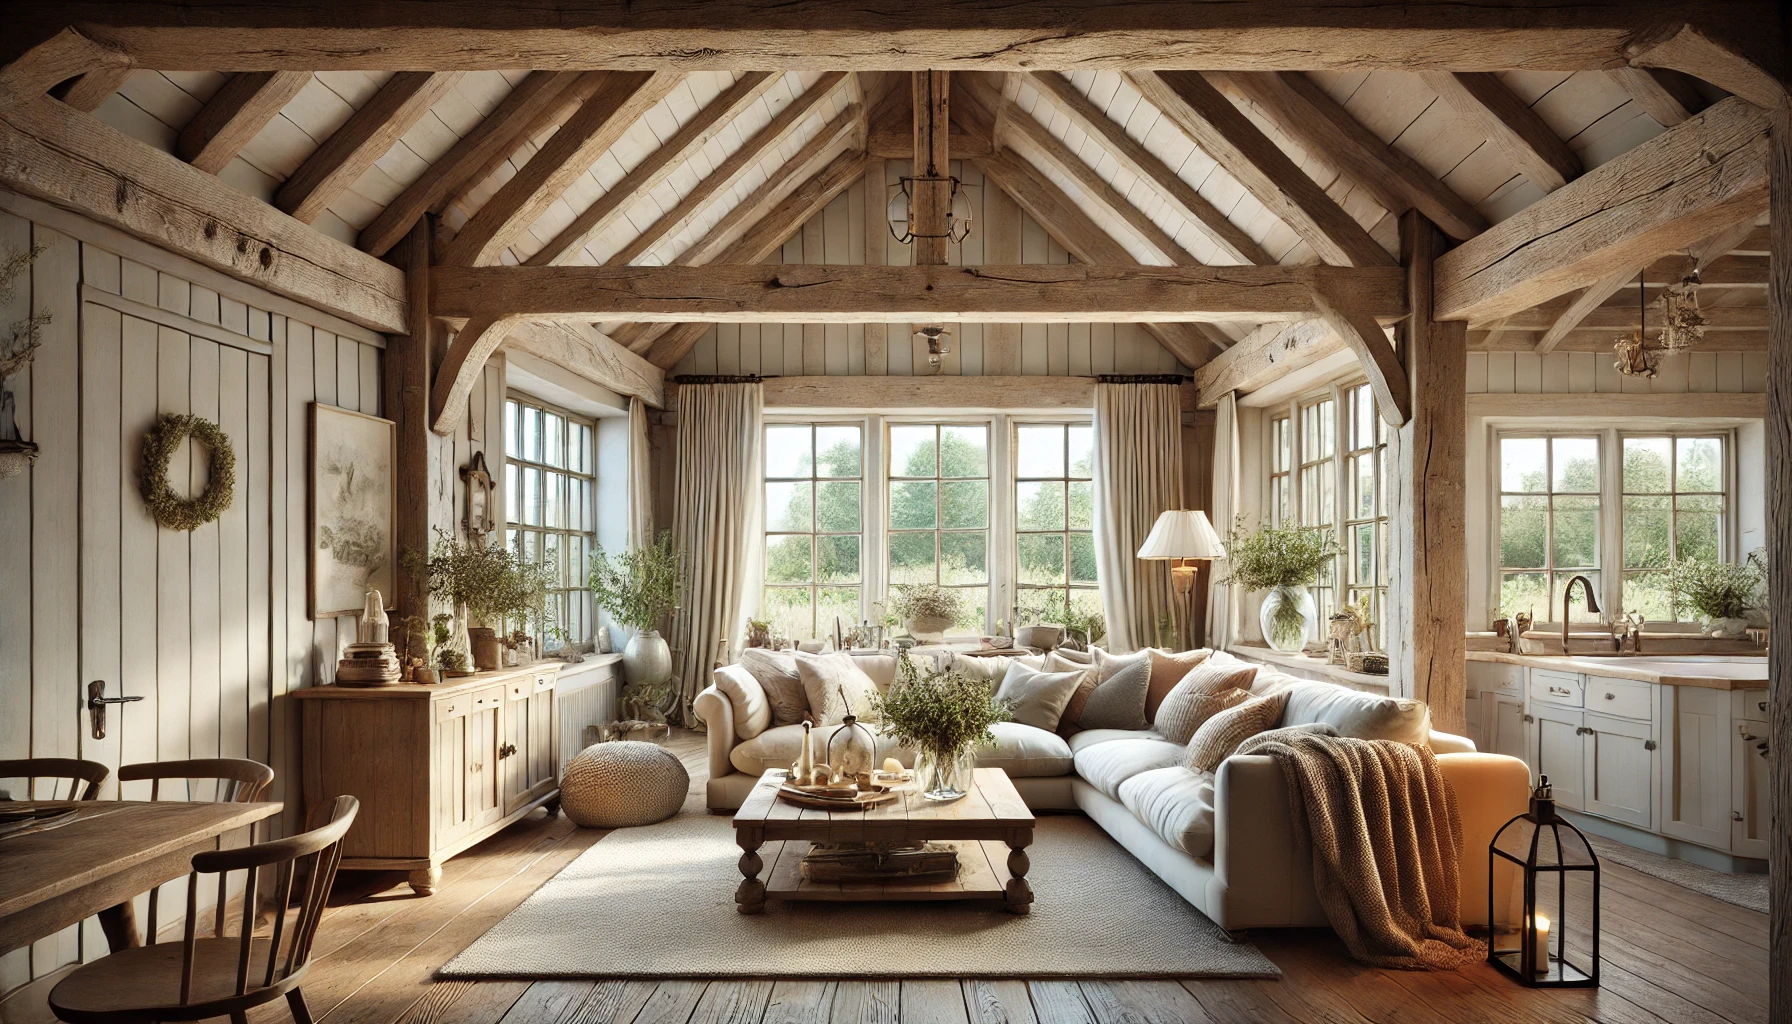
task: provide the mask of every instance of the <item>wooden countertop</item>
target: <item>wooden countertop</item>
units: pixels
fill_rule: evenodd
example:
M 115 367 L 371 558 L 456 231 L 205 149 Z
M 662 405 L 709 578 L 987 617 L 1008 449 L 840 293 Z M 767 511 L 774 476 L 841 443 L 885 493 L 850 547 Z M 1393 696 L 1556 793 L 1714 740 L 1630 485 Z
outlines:
M 1689 656 L 1664 656 L 1651 659 L 1650 655 L 1611 657 L 1523 655 L 1492 651 L 1468 651 L 1469 661 L 1491 662 L 1534 667 L 1613 678 L 1629 679 L 1663 685 L 1690 686 L 1726 690 L 1767 688 L 1767 671 L 1766 657 L 1696 658 Z
M 400 683 L 372 686 L 344 686 L 329 684 L 296 690 L 291 694 L 297 699 L 403 699 L 436 698 L 468 692 L 523 676 L 532 676 L 547 670 L 560 671 L 566 664 L 556 659 L 541 659 L 529 665 L 477 673 L 467 676 L 450 678 L 438 684 Z

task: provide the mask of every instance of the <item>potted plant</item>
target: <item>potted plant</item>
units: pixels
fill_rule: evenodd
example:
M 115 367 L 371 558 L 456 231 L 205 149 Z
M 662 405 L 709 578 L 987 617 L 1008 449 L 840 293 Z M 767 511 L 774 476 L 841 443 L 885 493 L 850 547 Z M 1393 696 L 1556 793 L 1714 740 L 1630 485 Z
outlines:
M 463 543 L 456 537 L 438 528 L 436 542 L 426 561 L 412 552 L 406 552 L 407 566 L 421 582 L 426 582 L 430 595 L 445 600 L 455 611 L 457 633 L 451 646 L 460 647 L 479 671 L 499 668 L 497 632 L 490 625 L 501 620 L 509 600 L 514 561 L 508 549 Z M 460 642 L 459 632 L 468 634 L 465 645 Z M 474 618 L 482 624 L 476 628 L 469 628 Z
M 1670 587 L 1680 601 L 1691 608 L 1698 617 L 1703 634 L 1717 638 L 1744 636 L 1748 627 L 1748 613 L 1756 603 L 1765 576 L 1753 558 L 1742 563 L 1729 563 L 1686 558 L 1672 563 L 1667 574 Z
M 1340 549 L 1335 538 L 1324 528 L 1293 525 L 1263 526 L 1254 531 L 1245 531 L 1241 515 L 1224 545 L 1231 574 L 1220 582 L 1252 590 L 1267 590 L 1260 611 L 1260 624 L 1264 638 L 1271 648 L 1283 653 L 1297 653 L 1312 634 L 1317 615 L 1309 588 L 1317 581 L 1321 572 L 1333 563 Z
M 976 745 L 993 742 L 992 724 L 1010 719 L 1011 708 L 1008 702 L 995 700 L 989 685 L 956 672 L 921 671 L 905 650 L 899 658 L 897 678 L 888 692 L 873 699 L 873 716 L 880 721 L 882 731 L 916 752 L 916 776 L 922 796 L 931 801 L 950 801 L 964 796 L 972 784 Z
M 957 620 L 962 612 L 962 600 L 956 592 L 931 583 L 907 585 L 897 585 L 889 602 L 890 612 L 917 641 L 938 642 L 943 640 L 947 631 Z
M 544 565 L 526 562 L 512 556 L 510 565 L 503 579 L 498 599 L 500 620 L 510 632 L 500 640 L 513 659 L 518 649 L 531 641 L 530 626 L 543 633 L 553 633 L 552 618 L 547 602 L 548 592 L 556 581 L 554 570 Z
M 627 681 L 637 689 L 658 687 L 671 678 L 673 670 L 670 648 L 657 629 L 677 602 L 679 594 L 679 558 L 668 531 L 663 531 L 654 545 L 636 548 L 612 557 L 600 546 L 596 548 L 588 583 L 594 602 L 618 624 L 635 631 L 623 651 L 622 663 Z

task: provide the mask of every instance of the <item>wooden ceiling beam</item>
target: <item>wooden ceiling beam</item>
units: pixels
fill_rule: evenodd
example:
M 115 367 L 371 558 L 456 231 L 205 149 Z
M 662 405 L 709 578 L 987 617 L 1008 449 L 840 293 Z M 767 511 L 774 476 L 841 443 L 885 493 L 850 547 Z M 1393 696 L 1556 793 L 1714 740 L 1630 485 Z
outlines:
M 502 347 L 528 353 L 555 365 L 580 378 L 625 396 L 639 397 L 649 405 L 657 408 L 665 405 L 664 372 L 640 356 L 627 351 L 588 325 L 563 322 L 550 323 L 519 321 L 509 325 Z
M 1250 74 L 1234 73 L 1217 76 L 1264 110 L 1282 130 L 1321 159 L 1332 164 L 1370 194 L 1388 212 L 1397 215 L 1415 207 L 1449 236 L 1460 240 L 1472 237 L 1489 226 L 1485 216 L 1412 158 L 1378 138 L 1305 74 L 1293 71 Z
M 99 71 L 111 73 L 119 69 L 134 68 L 138 65 L 127 51 L 117 45 L 99 40 L 68 26 L 68 19 L 50 17 L 49 22 L 36 36 L 19 20 L 22 13 L 15 5 L 8 9 L 8 36 L 10 40 L 29 40 L 17 49 L 0 48 L 0 105 L 31 100 L 42 96 L 54 87 L 71 79 Z
M 1635 328 L 1638 317 L 1637 297 L 1634 289 L 1635 277 L 1633 273 L 1605 303 L 1585 310 L 1576 324 L 1566 331 L 1598 330 L 1613 335 Z M 1708 321 L 1706 328 L 1708 333 L 1761 330 L 1767 328 L 1767 314 L 1765 305 L 1707 305 L 1701 309 Z M 1547 331 L 1560 321 L 1562 315 L 1553 305 L 1516 313 L 1505 320 L 1505 329 L 1523 331 Z M 1648 312 L 1650 331 L 1659 326 L 1659 310 L 1651 308 Z M 1648 293 L 1648 300 L 1652 303 L 1659 290 Z
M 1275 215 L 1302 237 L 1326 263 L 1347 266 L 1393 266 L 1397 262 L 1347 212 L 1199 72 L 1131 72 L 1128 77 L 1150 102 Z
M 1248 233 L 1233 223 L 1184 180 L 1110 118 L 1060 72 L 1045 71 L 1029 75 L 1029 79 L 1049 98 L 1053 106 L 1086 134 L 1101 140 L 1110 154 L 1132 173 L 1153 183 L 1162 194 L 1181 209 L 1189 220 L 1234 261 L 1245 264 L 1266 264 L 1275 262 Z
M 1388 334 L 1374 317 L 1366 313 L 1359 303 L 1335 298 L 1322 287 L 1316 289 L 1314 298 L 1322 320 L 1354 354 L 1369 383 L 1382 418 L 1393 428 L 1404 426 L 1412 417 L 1412 394 L 1407 375 Z
M 456 85 L 460 72 L 397 72 L 371 98 L 321 144 L 276 191 L 273 204 L 303 222 L 310 223 L 355 182 L 427 113 L 432 105 Z
M 503 316 L 481 315 L 470 318 L 452 338 L 442 362 L 437 369 L 430 399 L 430 430 L 439 435 L 451 435 L 466 413 L 467 399 L 491 354 L 503 343 L 514 318 Z
M 916 71 L 911 73 L 912 134 L 910 192 L 911 248 L 914 264 L 924 266 L 942 266 L 947 263 L 950 241 L 948 223 L 953 196 L 947 135 L 951 121 L 950 73 L 945 71 Z
M 651 72 L 610 72 L 581 106 L 463 227 L 458 235 L 444 247 L 440 262 L 474 265 L 495 263 L 501 253 L 610 148 L 630 126 L 669 93 L 683 77 L 680 73 L 662 70 Z
M 1481 323 L 1517 313 L 1673 251 L 1703 242 L 1717 232 L 1758 215 L 1767 204 L 1768 120 L 1760 109 L 1734 96 L 1595 169 L 1438 258 L 1436 279 L 1437 317 Z
M 386 334 L 406 331 L 407 292 L 404 272 L 323 234 L 170 155 L 134 139 L 45 95 L 35 99 L 0 105 L 0 184 L 17 192 L 71 210 L 224 273 Z
M 84 73 L 70 84 L 66 92 L 62 92 L 61 99 L 71 107 L 89 113 L 93 112 L 121 87 L 136 69 L 128 65 L 121 64 L 109 66 Z
M 1665 127 L 1672 127 L 1684 121 L 1709 105 L 1687 76 L 1670 70 L 1641 68 L 1619 68 L 1606 72 L 1643 110 Z
M 176 155 L 204 172 L 216 174 L 224 169 L 312 79 L 311 73 L 302 71 L 240 72 L 225 82 L 179 132 L 176 141 Z
M 1582 161 L 1530 106 L 1511 91 L 1495 74 L 1488 72 L 1425 72 L 1421 78 L 1450 107 L 1473 133 L 1486 138 L 1538 188 L 1550 193 L 1580 176 L 1583 170 Z
M 1289 373 L 1345 349 L 1345 341 L 1326 320 L 1316 318 L 1288 323 L 1269 323 L 1258 328 L 1230 348 L 1194 371 L 1198 408 L 1212 408 L 1226 394 L 1233 391 L 1247 393 Z
M 1659 38 L 1654 44 L 1632 43 L 1627 62 L 1630 66 L 1671 69 L 1703 79 L 1764 109 L 1777 109 L 1789 102 L 1786 83 L 1769 69 L 1777 65 L 1782 68 L 1787 55 L 1781 51 L 1777 61 L 1760 62 L 1744 56 L 1736 43 L 1761 45 L 1765 42 L 1759 36 L 1773 36 L 1772 30 L 1762 31 L 1762 27 L 1778 24 L 1764 14 L 1752 26 L 1746 20 L 1724 35 L 1729 42 L 1720 39 L 1708 26 L 1679 23 L 1665 39 L 1646 31 L 1638 33 L 1638 39 Z
M 1625 268 L 1583 289 L 1556 318 L 1536 344 L 1535 352 L 1546 353 L 1553 351 L 1569 333 L 1581 326 L 1590 314 L 1637 277 L 1639 269 Z M 1518 327 L 1515 316 L 1500 321 L 1502 330 Z
M 640 198 L 658 186 L 781 79 L 770 72 L 746 72 L 676 131 L 674 135 L 601 195 L 549 243 L 525 261 L 523 265 L 538 266 L 564 262 Z
M 792 235 L 865 174 L 868 158 L 861 151 L 849 151 L 838 155 L 792 190 L 776 205 L 767 211 L 720 255 L 720 262 L 756 264 L 768 258 Z M 654 341 L 646 354 L 649 361 L 662 369 L 674 366 L 710 327 L 703 323 L 680 323 Z
M 409 226 L 426 213 L 439 213 L 459 190 L 490 174 L 490 168 L 516 151 L 523 141 L 538 133 L 541 121 L 562 106 L 565 95 L 582 77 L 602 73 L 537 71 L 532 72 L 503 98 L 494 110 L 434 162 L 358 234 L 357 247 L 375 255 L 383 255 L 408 234 Z

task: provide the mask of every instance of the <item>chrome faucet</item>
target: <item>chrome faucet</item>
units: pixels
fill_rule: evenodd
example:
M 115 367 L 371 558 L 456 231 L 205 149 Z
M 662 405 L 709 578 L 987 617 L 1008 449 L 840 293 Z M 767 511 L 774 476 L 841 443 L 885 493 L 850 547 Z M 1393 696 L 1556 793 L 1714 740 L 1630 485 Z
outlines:
M 1564 656 L 1569 655 L 1569 606 L 1574 587 L 1577 582 L 1582 585 L 1588 611 L 1595 614 L 1601 611 L 1594 593 L 1594 589 L 1589 578 L 1584 575 L 1576 575 L 1570 579 L 1564 587 L 1562 611 L 1562 643 Z

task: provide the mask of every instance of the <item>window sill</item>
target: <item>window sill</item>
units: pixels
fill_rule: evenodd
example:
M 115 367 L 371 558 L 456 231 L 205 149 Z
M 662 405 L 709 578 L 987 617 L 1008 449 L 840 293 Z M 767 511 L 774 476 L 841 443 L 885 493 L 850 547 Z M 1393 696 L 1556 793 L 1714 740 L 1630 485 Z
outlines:
M 1390 676 L 1353 672 L 1339 666 L 1329 664 L 1322 658 L 1283 654 L 1267 647 L 1253 644 L 1235 644 L 1227 648 L 1228 653 L 1247 661 L 1273 666 L 1297 677 L 1338 683 L 1356 689 L 1385 694 L 1391 693 Z

